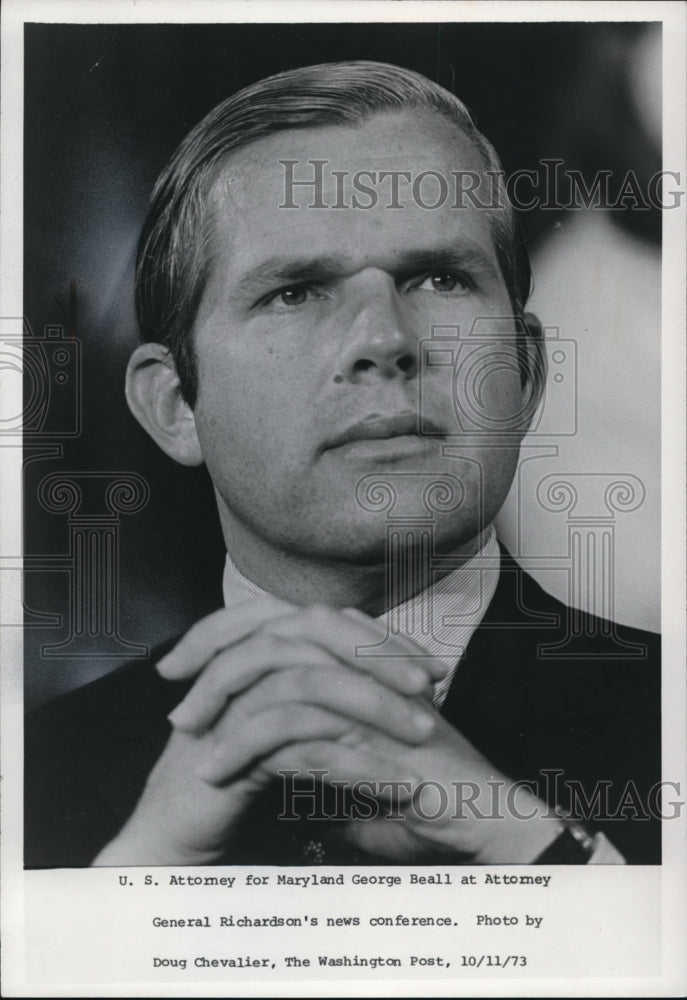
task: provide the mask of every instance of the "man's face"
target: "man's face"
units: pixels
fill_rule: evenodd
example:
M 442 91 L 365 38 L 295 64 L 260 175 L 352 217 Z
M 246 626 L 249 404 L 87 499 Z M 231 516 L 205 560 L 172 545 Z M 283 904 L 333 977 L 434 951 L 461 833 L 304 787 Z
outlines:
M 350 179 L 357 171 L 438 171 L 452 184 L 451 171 L 484 171 L 480 158 L 467 139 L 442 118 L 413 111 L 375 115 L 363 125 L 290 130 L 255 143 L 231 157 L 212 194 L 214 263 L 194 328 L 200 391 L 194 415 L 202 451 L 217 493 L 227 546 L 258 544 L 309 558 L 369 563 L 383 560 L 389 507 L 372 488 L 371 473 L 388 482 L 395 499 L 393 517 L 432 517 L 438 549 L 451 550 L 468 545 L 491 520 L 506 497 L 518 458 L 519 434 L 485 435 L 483 427 L 507 429 L 509 416 L 523 407 L 512 322 L 497 321 L 513 313 L 489 229 L 489 213 L 468 203 L 456 209 L 453 191 L 436 210 L 423 207 L 405 182 L 394 209 L 387 179 L 373 208 L 353 208 Z M 478 319 L 477 333 L 494 339 L 473 353 L 468 383 L 419 347 L 440 326 L 464 339 Z M 312 187 L 286 189 L 284 160 L 297 160 L 293 178 L 313 177 L 312 160 L 326 160 L 322 202 L 343 208 L 308 208 L 316 199 Z M 444 514 L 427 507 L 428 486 L 443 479 L 457 491 Z M 487 420 L 470 428 L 459 416 L 461 391 L 474 393 L 473 405 Z M 439 200 L 437 183 L 428 179 L 420 191 L 425 204 Z M 358 193 L 359 204 L 373 200 Z M 297 208 L 278 207 L 293 200 Z

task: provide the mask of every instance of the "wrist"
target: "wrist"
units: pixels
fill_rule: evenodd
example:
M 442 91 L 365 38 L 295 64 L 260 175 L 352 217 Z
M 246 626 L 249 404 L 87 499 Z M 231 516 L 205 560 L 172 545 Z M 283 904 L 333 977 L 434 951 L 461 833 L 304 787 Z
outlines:
M 485 832 L 479 847 L 472 859 L 474 864 L 534 864 L 542 854 L 554 844 L 564 831 L 564 822 L 545 802 L 537 798 L 525 788 L 518 788 L 514 794 L 508 796 L 508 806 L 499 810 L 499 818 L 489 819 L 485 825 Z

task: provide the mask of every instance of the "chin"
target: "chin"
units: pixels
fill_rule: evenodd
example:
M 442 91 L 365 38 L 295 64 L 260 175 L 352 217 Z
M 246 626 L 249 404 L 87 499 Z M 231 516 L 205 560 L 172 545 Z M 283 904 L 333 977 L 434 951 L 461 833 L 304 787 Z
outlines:
M 424 516 L 389 517 L 382 513 L 363 518 L 355 517 L 338 523 L 330 521 L 325 531 L 318 537 L 300 538 L 289 547 L 301 555 L 308 553 L 317 560 L 349 563 L 361 566 L 382 566 L 412 553 L 416 557 L 413 561 L 417 566 L 417 560 L 462 549 L 473 543 L 486 525 L 476 519 L 460 518 L 440 514 L 428 519 L 425 511 Z

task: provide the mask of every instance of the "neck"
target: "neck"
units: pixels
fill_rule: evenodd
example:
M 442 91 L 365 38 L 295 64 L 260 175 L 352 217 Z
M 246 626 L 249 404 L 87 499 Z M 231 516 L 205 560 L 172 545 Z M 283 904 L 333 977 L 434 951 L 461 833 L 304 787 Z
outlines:
M 490 526 L 467 542 L 437 556 L 420 538 L 410 545 L 407 541 L 390 550 L 382 560 L 363 564 L 340 560 L 309 557 L 277 548 L 235 529 L 235 524 L 231 533 L 225 532 L 225 539 L 230 556 L 239 571 L 249 580 L 272 595 L 301 606 L 324 604 L 334 607 L 355 607 L 375 618 L 404 602 L 470 560 L 484 545 L 489 533 Z

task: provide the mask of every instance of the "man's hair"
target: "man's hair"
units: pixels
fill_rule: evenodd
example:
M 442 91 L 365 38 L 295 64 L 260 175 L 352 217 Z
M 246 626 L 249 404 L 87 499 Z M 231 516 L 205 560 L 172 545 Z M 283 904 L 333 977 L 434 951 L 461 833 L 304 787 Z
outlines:
M 361 124 L 374 114 L 412 109 L 436 113 L 449 120 L 472 141 L 487 171 L 493 171 L 499 187 L 499 203 L 505 207 L 488 214 L 497 257 L 515 315 L 521 316 L 530 291 L 531 273 L 527 252 L 505 190 L 500 162 L 491 144 L 476 128 L 465 106 L 454 95 L 415 71 L 372 61 L 350 61 L 309 66 L 277 74 L 246 87 L 219 104 L 187 135 L 156 182 L 138 248 L 136 275 L 136 308 L 142 340 L 160 342 L 168 348 L 174 359 L 184 400 L 194 407 L 198 393 L 197 371 L 192 329 L 212 264 L 212 235 L 208 196 L 224 159 L 247 145 L 288 129 Z

